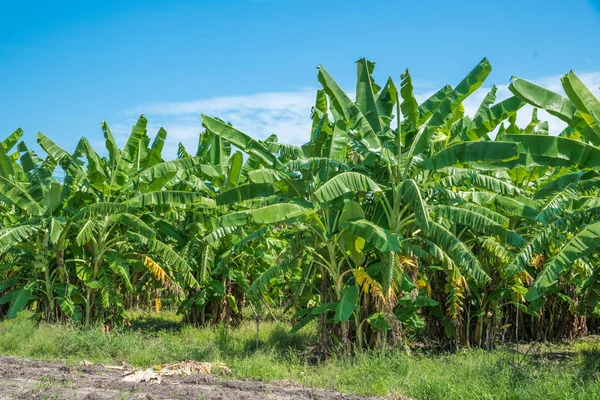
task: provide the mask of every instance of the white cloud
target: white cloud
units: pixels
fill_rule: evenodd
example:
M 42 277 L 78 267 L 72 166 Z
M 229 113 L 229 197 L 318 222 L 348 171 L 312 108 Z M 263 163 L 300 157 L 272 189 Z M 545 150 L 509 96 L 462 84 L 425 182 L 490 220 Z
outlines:
M 316 89 L 311 88 L 292 92 L 282 92 L 260 93 L 244 96 L 217 97 L 186 102 L 164 102 L 141 105 L 124 113 L 124 121 L 111 127 L 119 143 L 123 144 L 138 116 L 143 113 L 149 120 L 148 130 L 151 135 L 157 132 L 161 126 L 167 130 L 168 136 L 164 152 L 166 159 L 175 157 L 178 142 L 182 142 L 191 153 L 195 151 L 200 130 L 201 132 L 200 114 L 204 113 L 232 123 L 234 127 L 256 138 L 263 139 L 275 132 L 281 142 L 296 145 L 304 144 L 308 139 L 311 123 L 309 117 L 311 107 L 314 103 Z M 467 114 L 473 115 L 491 87 L 481 87 L 463 103 Z M 578 74 L 582 81 L 600 98 L 600 72 L 591 72 Z M 559 75 L 532 79 L 533 82 L 556 92 L 563 93 Z M 538 114 L 539 120 L 548 120 L 551 134 L 557 134 L 565 127 L 565 123 L 541 110 Z M 417 99 L 420 103 L 433 93 L 430 84 L 416 85 Z M 519 113 L 517 121 L 519 126 L 527 125 L 531 117 L 531 107 L 524 107 Z M 497 101 L 501 101 L 511 95 L 507 85 L 498 85 Z
M 142 113 L 149 119 L 148 130 L 150 134 L 157 132 L 162 125 L 168 133 L 163 155 L 167 158 L 175 157 L 179 141 L 191 152 L 195 152 L 201 126 L 200 115 L 205 114 L 216 117 L 232 123 L 234 127 L 257 139 L 263 139 L 274 133 L 278 136 L 280 142 L 297 145 L 301 145 L 307 141 L 311 126 L 310 113 L 311 107 L 314 103 L 316 89 L 306 89 L 295 92 L 284 92 L 262 93 L 244 96 L 219 97 L 186 102 L 166 102 L 143 105 L 125 112 L 126 121 L 112 127 L 113 132 L 119 141 L 123 143 L 136 119 Z

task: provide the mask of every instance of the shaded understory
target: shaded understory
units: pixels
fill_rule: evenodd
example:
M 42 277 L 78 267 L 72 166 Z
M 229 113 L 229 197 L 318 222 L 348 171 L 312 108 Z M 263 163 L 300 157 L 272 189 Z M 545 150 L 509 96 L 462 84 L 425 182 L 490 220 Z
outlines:
M 269 322 L 261 323 L 257 347 L 256 327 L 253 321 L 246 321 L 236 328 L 199 328 L 183 325 L 177 317 L 169 313 L 160 314 L 135 313 L 129 328 L 104 334 L 101 326 L 85 330 L 63 325 L 37 325 L 24 315 L 15 320 L 0 322 L 0 354 L 19 355 L 48 360 L 89 361 L 115 364 L 124 362 L 138 366 L 148 366 L 185 360 L 222 361 L 230 366 L 233 378 L 271 381 L 290 380 L 309 386 L 359 394 L 390 395 L 400 394 L 420 399 L 440 399 L 479 398 L 484 399 L 551 398 L 600 398 L 600 346 L 594 338 L 566 344 L 522 346 L 518 349 L 502 349 L 489 353 L 479 350 L 464 350 L 454 354 L 415 350 L 409 354 L 403 351 L 393 351 L 361 354 L 352 359 L 333 357 L 324 363 L 316 364 L 312 356 L 316 340 L 310 327 L 294 335 L 288 335 L 289 325 L 285 323 Z

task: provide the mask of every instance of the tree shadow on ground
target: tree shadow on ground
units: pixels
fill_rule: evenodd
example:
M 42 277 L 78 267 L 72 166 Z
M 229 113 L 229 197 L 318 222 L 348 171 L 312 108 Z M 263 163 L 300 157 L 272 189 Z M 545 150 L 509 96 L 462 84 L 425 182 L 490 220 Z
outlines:
M 589 382 L 597 379 L 600 374 L 600 348 L 594 348 L 589 350 L 585 350 L 581 352 L 582 361 L 579 370 L 578 377 L 584 382 Z
M 167 331 L 176 332 L 181 331 L 184 325 L 183 321 L 169 319 L 165 319 L 164 317 L 153 315 L 140 315 L 131 319 L 129 329 L 136 331 L 141 331 L 147 333 L 156 333 L 162 331 Z
M 290 334 L 289 329 L 283 326 L 279 326 L 269 329 L 268 334 L 261 333 L 257 339 L 255 332 L 248 332 L 242 337 L 234 337 L 228 329 L 220 325 L 217 329 L 216 339 L 215 343 L 221 353 L 223 354 L 239 356 L 250 356 L 257 352 L 271 351 L 275 353 L 278 358 L 285 358 L 291 355 L 301 358 L 305 358 L 307 351 L 314 347 L 316 339 L 310 335 L 304 334 Z

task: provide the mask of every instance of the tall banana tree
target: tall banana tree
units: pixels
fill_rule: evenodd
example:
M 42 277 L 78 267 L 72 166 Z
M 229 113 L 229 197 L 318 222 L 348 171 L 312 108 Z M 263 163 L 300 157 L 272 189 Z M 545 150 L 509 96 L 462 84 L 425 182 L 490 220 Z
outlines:
M 540 124 L 535 115 L 528 127 L 499 135 L 498 140 L 517 143 L 530 154 L 530 159 L 519 160 L 518 175 L 513 173 L 512 178 L 521 182 L 527 192 L 539 206 L 539 211 L 528 219 L 528 224 L 522 226 L 527 242 L 514 257 L 509 271 L 513 274 L 526 274 L 536 279 L 524 294 L 524 300 L 530 302 L 528 309 L 536 323 L 547 328 L 535 336 L 545 339 L 550 336 L 573 336 L 585 330 L 585 316 L 597 313 L 597 269 L 595 259 L 598 246 L 596 227 L 598 220 L 597 212 L 599 143 L 598 139 L 600 115 L 600 102 L 574 73 L 570 72 L 561 79 L 567 98 L 522 79 L 514 77 L 509 88 L 518 97 L 532 105 L 543 109 L 567 123 L 568 127 L 557 136 L 548 136 L 545 129 L 537 129 Z M 563 310 L 565 317 L 554 319 L 559 309 Z M 554 310 L 550 313 L 543 313 L 543 307 Z
M 313 131 L 309 142 L 302 147 L 303 156 L 286 164 L 287 169 L 300 173 L 305 181 L 305 190 L 299 198 L 287 198 L 287 209 L 296 209 L 296 213 L 282 213 L 271 221 L 290 220 L 306 214 L 303 219 L 315 237 L 314 264 L 319 266 L 322 280 L 321 307 L 302 318 L 302 323 L 330 310 L 335 311 L 333 321 L 345 327 L 342 338 L 344 342 L 350 331 L 343 325 L 355 314 L 355 329 L 371 318 L 374 326 L 388 326 L 386 318 L 397 319 L 392 312 L 401 288 L 415 289 L 416 273 L 409 279 L 405 270 L 416 267 L 416 255 L 427 254 L 421 250 L 425 245 L 444 260 L 450 260 L 448 275 L 456 277 L 455 267 L 479 284 L 489 278 L 470 249 L 439 221 L 440 217 L 453 219 L 462 224 L 467 223 L 491 234 L 502 235 L 510 240 L 520 240 L 503 226 L 484 216 L 487 210 L 435 209 L 434 220 L 425 197 L 430 171 L 460 163 L 466 166 L 468 162 L 502 161 L 518 155 L 516 144 L 493 142 L 487 136 L 502 120 L 513 116 L 524 103 L 512 98 L 489 111 L 489 101 L 483 105 L 473 121 L 459 113 L 461 102 L 481 85 L 490 70 L 489 63 L 485 59 L 453 90 L 443 89 L 418 107 L 415 102 L 409 72 L 403 74 L 402 89 L 403 103 L 398 102 L 396 88 L 391 79 L 382 90 L 377 86 L 371 76 L 375 64 L 363 59 L 357 62 L 357 81 L 356 103 L 343 92 L 323 67 L 319 68 L 319 80 L 323 86 L 313 110 Z M 233 143 L 246 150 L 248 141 L 239 138 L 247 136 L 221 123 L 217 127 L 213 120 L 206 118 L 215 133 L 229 141 L 236 135 Z M 360 289 L 381 298 L 381 305 L 373 315 L 362 315 L 358 293 Z M 402 109 L 405 114 L 401 124 L 394 130 L 391 125 L 394 108 Z M 405 322 L 413 320 L 415 315 L 404 313 L 403 308 L 414 310 L 414 305 L 395 310 Z M 369 265 L 376 265 L 376 277 L 369 276 Z M 470 141 L 473 134 L 478 138 L 486 136 L 486 141 Z M 435 304 L 434 300 L 418 300 L 418 304 Z M 279 171 L 276 162 L 267 166 Z M 239 214 L 227 218 L 237 222 Z M 465 128 L 451 130 L 457 123 Z M 330 285 L 333 291 L 332 296 L 327 295 Z M 252 210 L 252 216 L 263 210 Z M 259 146 L 254 145 L 251 149 L 256 152 Z M 299 202 L 305 208 L 296 208 Z M 449 147 L 439 145 L 444 141 Z
M 49 155 L 43 163 L 21 143 L 20 148 L 24 153 L 20 160 L 24 170 L 34 181 L 27 186 L 31 194 L 13 189 L 11 195 L 15 203 L 31 210 L 44 218 L 30 219 L 29 225 L 14 227 L 15 232 L 23 232 L 18 239 L 26 240 L 26 233 L 38 232 L 36 242 L 41 248 L 31 252 L 37 259 L 45 255 L 49 243 L 55 247 L 51 259 L 55 258 L 55 270 L 60 276 L 60 284 L 57 289 L 51 286 L 53 275 L 49 264 L 40 266 L 44 271 L 49 308 L 52 312 L 54 296 L 58 294 L 62 312 L 77 320 L 82 316 L 81 308 L 85 308 L 85 323 L 89 324 L 93 313 L 100 318 L 116 318 L 122 320 L 126 317 L 119 285 L 126 290 L 133 290 L 130 279 L 136 265 L 144 265 L 151 274 L 165 285 L 182 293 L 180 286 L 197 286 L 189 265 L 170 247 L 158 238 L 156 232 L 147 224 L 154 222 L 149 211 L 156 206 L 183 207 L 195 203 L 211 206 L 211 202 L 196 193 L 162 189 L 158 184 L 173 180 L 160 155 L 161 143 L 167 133 L 161 130 L 152 146 L 148 147 L 149 140 L 145 134 L 146 119 L 141 116 L 122 151 L 116 146 L 107 125 L 103 124 L 109 158 L 100 157 L 84 138 L 80 141 L 73 155 L 68 153 L 42 134 L 38 134 L 38 142 Z M 61 186 L 50 176 L 58 163 L 66 173 L 65 184 Z M 161 266 L 148 256 L 162 260 Z M 64 254 L 67 250 L 71 258 L 65 261 Z M 38 224 L 37 228 L 29 228 L 30 223 Z M 81 159 L 82 155 L 86 160 L 86 169 Z M 20 300 L 22 307 L 27 303 Z
M 0 184 L 3 193 L 2 200 L 9 207 L 8 211 L 11 218 L 5 222 L 0 240 L 0 256 L 7 262 L 4 267 L 21 266 L 28 272 L 20 271 L 19 275 L 7 279 L 3 284 L 4 289 L 13 288 L 10 292 L 3 296 L 0 302 L 11 304 L 7 314 L 12 318 L 28 304 L 30 300 L 42 294 L 40 302 L 46 319 L 51 320 L 56 317 L 56 304 L 65 307 L 65 298 L 59 294 L 64 290 L 65 275 L 60 262 L 60 256 L 64 250 L 63 233 L 65 221 L 62 215 L 61 196 L 62 186 L 52 176 L 57 164 L 49 157 L 44 160 L 40 158 L 22 142 L 18 144 L 18 152 L 6 155 L 22 135 L 20 130 L 4 141 L 0 154 L 3 163 Z

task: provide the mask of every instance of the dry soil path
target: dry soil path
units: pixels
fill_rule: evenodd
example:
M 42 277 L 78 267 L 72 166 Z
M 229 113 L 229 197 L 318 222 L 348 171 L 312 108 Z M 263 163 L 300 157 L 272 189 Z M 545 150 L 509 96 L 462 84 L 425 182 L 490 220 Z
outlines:
M 333 391 L 313 389 L 286 383 L 268 383 L 221 379 L 211 375 L 193 375 L 182 377 L 163 377 L 161 384 L 135 383 L 122 382 L 122 371 L 106 369 L 103 365 L 71 365 L 64 363 L 48 362 L 19 357 L 0 356 L 0 399 L 192 399 L 196 400 L 203 399 L 270 399 L 303 400 L 307 399 L 336 400 L 352 400 L 365 399 L 360 396 L 341 394 Z

